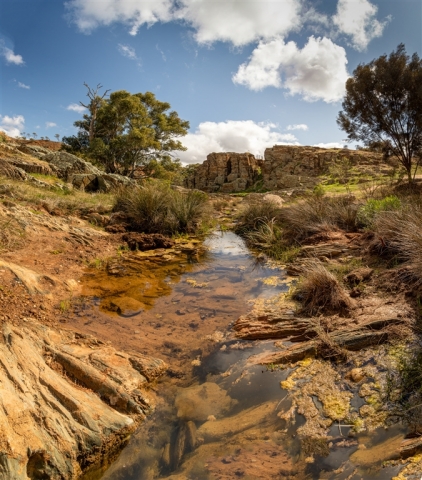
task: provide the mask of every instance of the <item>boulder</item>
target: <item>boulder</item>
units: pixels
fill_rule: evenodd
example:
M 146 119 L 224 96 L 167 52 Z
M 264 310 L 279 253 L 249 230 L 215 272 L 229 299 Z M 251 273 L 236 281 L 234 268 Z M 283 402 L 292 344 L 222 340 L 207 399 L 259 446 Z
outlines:
M 41 159 L 46 155 L 50 154 L 52 153 L 50 149 L 45 148 L 38 145 L 34 145 L 22 144 L 17 147 L 17 148 L 20 152 L 31 155 L 32 156 Z
M 44 161 L 48 162 L 50 166 L 59 178 L 69 181 L 73 175 L 81 174 L 96 175 L 102 175 L 102 172 L 96 167 L 90 163 L 76 156 L 66 152 L 58 151 L 59 152 L 51 153 L 43 157 Z

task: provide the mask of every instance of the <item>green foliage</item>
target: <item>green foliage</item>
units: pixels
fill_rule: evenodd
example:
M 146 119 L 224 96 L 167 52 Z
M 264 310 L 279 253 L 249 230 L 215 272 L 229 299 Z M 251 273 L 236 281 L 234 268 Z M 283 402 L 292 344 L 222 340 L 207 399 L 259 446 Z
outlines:
M 407 173 L 409 184 L 412 180 L 412 168 L 416 157 L 416 168 L 419 163 L 422 147 L 422 91 L 420 87 L 422 83 L 422 61 L 416 53 L 410 58 L 406 53 L 404 45 L 400 44 L 389 56 L 383 55 L 367 64 L 360 64 L 346 83 L 346 93 L 342 106 L 344 110 L 338 114 L 338 124 L 348 135 L 349 140 L 361 141 L 367 147 L 383 153 L 385 157 L 394 156 L 400 161 Z
M 332 178 L 337 182 L 341 184 L 347 183 L 350 179 L 352 167 L 352 164 L 349 158 L 345 157 L 341 157 L 336 159 L 335 159 L 329 167 L 329 171 Z
M 381 212 L 393 211 L 400 209 L 401 205 L 401 200 L 396 196 L 392 195 L 379 200 L 377 199 L 369 199 L 366 204 L 361 206 L 357 214 L 357 217 L 359 224 L 365 227 L 371 227 L 377 214 Z
M 63 137 L 63 148 L 72 153 L 82 155 L 104 166 L 108 172 L 116 172 L 129 176 L 133 175 L 137 167 L 148 166 L 150 162 L 155 162 L 149 170 L 157 170 L 159 166 L 166 170 L 170 170 L 169 165 L 171 161 L 170 152 L 186 149 L 177 138 L 186 135 L 189 127 L 189 122 L 182 120 L 175 111 L 168 112 L 171 104 L 157 100 L 153 93 L 149 92 L 132 94 L 123 90 L 111 93 L 109 98 L 99 97 L 96 91 L 92 93 L 88 86 L 90 102 L 88 106 L 88 113 L 83 115 L 83 119 L 78 121 L 73 124 L 80 129 L 76 137 Z
M 206 196 L 203 192 L 191 191 L 184 193 L 170 189 L 169 185 L 164 182 L 151 180 L 136 188 L 127 188 L 120 191 L 116 198 L 114 210 L 121 211 L 127 215 L 132 229 L 140 232 L 169 234 L 182 233 L 192 233 L 198 230 L 201 222 L 206 212 Z

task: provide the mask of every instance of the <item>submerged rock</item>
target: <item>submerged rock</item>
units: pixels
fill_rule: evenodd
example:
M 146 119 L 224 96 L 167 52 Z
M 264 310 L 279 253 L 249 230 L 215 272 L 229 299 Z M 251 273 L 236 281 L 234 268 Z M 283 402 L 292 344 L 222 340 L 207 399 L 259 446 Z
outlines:
M 177 409 L 177 417 L 183 420 L 204 421 L 211 415 L 218 417 L 228 412 L 236 403 L 224 390 L 215 383 L 210 382 L 206 382 L 202 384 L 184 389 L 176 396 L 175 405 Z

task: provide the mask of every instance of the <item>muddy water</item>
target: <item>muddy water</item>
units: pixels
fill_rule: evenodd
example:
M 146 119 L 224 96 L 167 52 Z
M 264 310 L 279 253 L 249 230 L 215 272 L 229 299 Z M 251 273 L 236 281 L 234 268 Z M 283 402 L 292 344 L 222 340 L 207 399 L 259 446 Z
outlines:
M 289 479 L 388 479 L 397 474 L 397 467 L 380 469 L 382 463 L 397 447 L 402 438 L 401 429 L 380 430 L 370 435 L 353 435 L 348 427 L 332 427 L 330 453 L 324 456 L 315 455 L 311 462 L 302 451 L 295 431 L 305 422 L 301 415 L 284 418 L 291 405 L 287 391 L 280 388 L 280 381 L 285 380 L 289 372 L 247 366 L 248 357 L 271 347 L 271 342 L 238 342 L 231 336 L 230 324 L 250 309 L 252 301 L 273 296 L 287 288 L 283 273 L 259 263 L 248 251 L 239 237 L 229 232 L 209 238 L 207 242 L 209 253 L 201 258 L 180 260 L 172 257 L 150 259 L 150 265 L 136 274 L 115 276 L 91 271 L 84 280 L 86 301 L 79 306 L 79 313 L 73 321 L 75 327 L 113 342 L 120 347 L 162 357 L 170 366 L 170 375 L 162 379 L 154 388 L 158 401 L 155 413 L 147 419 L 114 463 L 88 475 L 86 479 L 122 480 L 183 479 Z

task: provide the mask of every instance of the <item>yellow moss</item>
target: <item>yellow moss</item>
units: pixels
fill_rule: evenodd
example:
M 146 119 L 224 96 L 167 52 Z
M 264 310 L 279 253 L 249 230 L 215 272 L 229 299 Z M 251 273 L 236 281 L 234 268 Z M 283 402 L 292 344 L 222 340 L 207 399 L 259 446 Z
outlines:
M 263 279 L 259 279 L 261 280 L 263 284 L 270 286 L 278 286 L 280 283 L 280 278 L 276 276 L 272 276 Z
M 281 381 L 280 384 L 281 388 L 285 389 L 286 390 L 291 390 L 294 388 L 295 384 L 294 378 L 290 377 L 284 381 Z
M 348 414 L 349 410 L 349 398 L 344 398 L 339 391 L 340 396 L 329 394 L 321 399 L 320 400 L 322 401 L 325 415 L 334 420 L 340 420 L 344 418 Z
M 187 278 L 189 279 L 186 279 L 186 283 L 187 283 L 193 287 L 196 288 L 203 288 L 208 286 L 208 284 L 207 282 L 199 283 L 195 280 L 191 278 Z
M 309 357 L 297 363 L 299 364 L 299 365 L 303 367 L 307 367 L 311 365 L 314 359 L 311 357 Z

